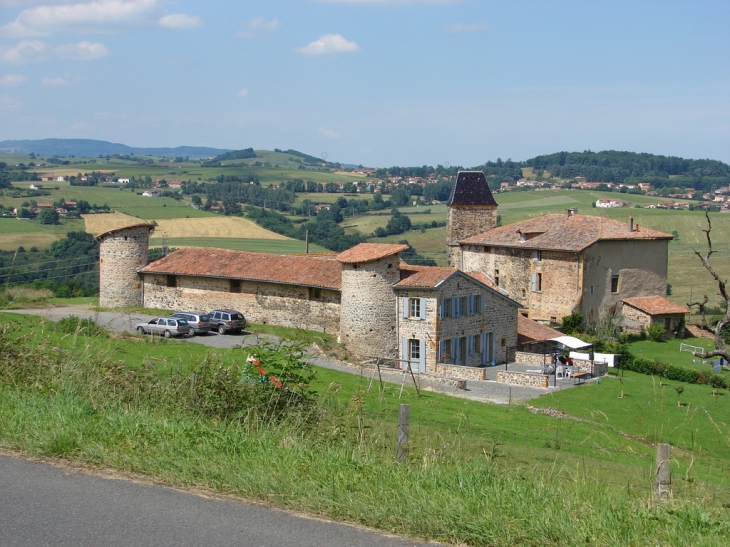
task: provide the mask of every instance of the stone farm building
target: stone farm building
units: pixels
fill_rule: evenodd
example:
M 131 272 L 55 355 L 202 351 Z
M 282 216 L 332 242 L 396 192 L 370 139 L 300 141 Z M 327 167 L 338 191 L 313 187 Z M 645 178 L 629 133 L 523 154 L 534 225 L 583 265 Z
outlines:
M 623 222 L 596 216 L 579 215 L 576 209 L 570 209 L 564 214 L 549 214 L 500 227 L 496 226 L 497 206 L 480 172 L 458 177 L 448 205 L 447 245 L 449 250 L 449 265 L 460 270 L 477 271 L 491 278 L 495 285 L 520 304 L 520 312 L 535 321 L 555 323 L 574 312 L 579 312 L 589 319 L 608 311 L 619 311 L 623 299 L 648 296 L 665 296 L 667 288 L 668 243 L 674 236 L 634 224 L 632 217 Z
M 479 273 L 469 274 L 452 268 L 408 266 L 399 258 L 406 245 L 363 243 L 337 255 L 278 255 L 206 248 L 183 248 L 147 264 L 147 249 L 152 225 L 140 224 L 100 234 L 100 305 L 106 307 L 137 305 L 159 309 L 207 311 L 218 308 L 233 308 L 242 311 L 250 321 L 333 333 L 357 355 L 411 360 L 413 370 L 433 371 L 460 367 L 457 376 L 477 378 L 484 374 L 471 368 L 506 360 L 507 348 L 516 345 L 518 304 L 491 285 L 490 280 Z
M 278 255 L 206 248 L 184 248 L 148 263 L 147 256 L 152 224 L 141 224 L 113 230 L 97 236 L 100 243 L 100 305 L 105 307 L 136 306 L 176 310 L 239 309 L 252 321 L 333 333 L 357 355 L 410 360 L 415 369 L 465 378 L 483 378 L 482 365 L 505 362 L 509 350 L 518 344 L 518 313 L 535 321 L 555 323 L 576 310 L 590 318 L 609 310 L 628 309 L 641 297 L 665 297 L 669 234 L 638 227 L 630 218 L 624 223 L 600 217 L 579 215 L 576 210 L 534 218 L 505 226 L 497 226 L 497 205 L 482 172 L 460 172 L 448 202 L 447 245 L 449 267 L 421 267 L 404 264 L 399 257 L 406 245 L 363 243 L 336 255 Z

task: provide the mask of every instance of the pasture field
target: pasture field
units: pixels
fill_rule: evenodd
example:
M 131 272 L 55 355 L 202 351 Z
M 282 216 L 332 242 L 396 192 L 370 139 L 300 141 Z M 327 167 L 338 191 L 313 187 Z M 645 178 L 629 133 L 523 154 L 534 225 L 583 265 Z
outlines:
M 167 233 L 168 237 L 183 238 L 238 238 L 268 240 L 292 240 L 287 237 L 267 230 L 247 219 L 236 217 L 227 217 L 219 215 L 213 215 L 207 218 L 195 218 L 187 219 L 181 218 L 157 220 L 158 227 L 154 230 L 156 236 Z
M 143 198 L 149 200 L 142 205 L 115 207 L 114 209 L 123 213 L 146 220 L 170 219 L 183 218 L 210 219 L 222 216 L 201 209 L 197 209 L 188 205 L 184 201 L 180 202 L 173 200 L 157 201 L 161 198 Z
M 308 200 L 316 204 L 332 203 L 336 202 L 339 198 L 343 197 L 348 200 L 355 199 L 372 199 L 372 194 L 354 194 L 334 193 L 320 192 L 308 193 L 297 193 L 294 203 L 294 207 L 300 205 L 304 200 Z
M 206 238 L 198 237 L 184 238 L 168 237 L 168 246 L 173 248 L 184 247 L 203 247 L 280 254 L 305 254 L 305 242 L 296 240 L 257 239 L 224 237 L 220 238 Z M 309 244 L 310 253 L 332 253 L 329 250 L 314 244 Z M 151 238 L 150 245 L 160 247 L 162 243 L 162 238 L 156 236 Z
M 48 248 L 53 242 L 64 238 L 69 231 L 84 231 L 84 220 L 63 220 L 59 225 L 43 225 L 35 221 L 21 221 L 14 218 L 0 218 L 0 250 L 12 251 L 22 246 L 28 251 L 31 247 Z

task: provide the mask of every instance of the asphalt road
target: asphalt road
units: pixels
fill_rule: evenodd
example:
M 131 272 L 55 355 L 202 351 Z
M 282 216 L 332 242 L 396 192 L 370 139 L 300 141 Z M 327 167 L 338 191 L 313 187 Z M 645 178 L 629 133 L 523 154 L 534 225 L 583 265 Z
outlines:
M 88 474 L 80 470 L 27 461 L 8 456 L 0 456 L 0 545 L 7 547 L 129 547 L 133 546 L 180 547 L 195 546 L 220 547 L 408 547 L 428 544 L 383 536 L 374 532 L 336 523 L 299 517 L 280 511 L 233 501 L 201 496 L 169 488 L 122 479 L 111 479 Z

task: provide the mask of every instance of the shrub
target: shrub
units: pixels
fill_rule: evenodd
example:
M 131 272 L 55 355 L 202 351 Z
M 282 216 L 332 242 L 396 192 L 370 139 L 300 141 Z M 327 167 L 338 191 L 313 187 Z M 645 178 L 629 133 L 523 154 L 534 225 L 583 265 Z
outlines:
M 585 319 L 583 315 L 579 313 L 575 312 L 570 315 L 562 318 L 562 332 L 567 335 L 569 335 L 580 330 L 583 326 Z
M 666 332 L 664 328 L 661 324 L 657 323 L 652 323 L 647 330 L 647 336 L 649 340 L 657 342 L 662 340 L 665 336 Z

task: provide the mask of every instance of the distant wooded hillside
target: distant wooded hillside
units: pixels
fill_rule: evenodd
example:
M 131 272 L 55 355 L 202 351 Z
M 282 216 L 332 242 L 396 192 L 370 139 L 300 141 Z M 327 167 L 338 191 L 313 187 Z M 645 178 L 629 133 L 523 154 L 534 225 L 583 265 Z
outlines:
M 132 154 L 148 156 L 204 158 L 213 157 L 227 152 L 229 150 L 206 147 L 183 146 L 172 148 L 147 148 L 131 147 L 123 144 L 91 139 L 43 139 L 39 140 L 8 140 L 0 142 L 0 152 L 5 153 L 28 154 L 33 153 L 43 156 L 64 156 L 91 157 L 124 154 Z

